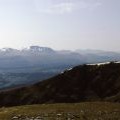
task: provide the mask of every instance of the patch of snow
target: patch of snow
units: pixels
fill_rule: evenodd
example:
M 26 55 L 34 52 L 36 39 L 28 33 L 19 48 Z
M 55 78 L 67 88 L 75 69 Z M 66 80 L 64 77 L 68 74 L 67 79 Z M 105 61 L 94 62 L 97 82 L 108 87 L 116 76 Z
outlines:
M 100 63 L 88 64 L 86 65 L 101 65 L 110 64 L 112 62 L 102 62 L 104 63 Z M 113 61 L 113 63 L 120 63 L 120 61 Z
M 109 62 L 103 62 L 105 63 L 100 63 L 88 64 L 86 65 L 103 65 L 111 63 Z
M 73 69 L 74 68 L 71 68 L 67 69 L 67 71 L 69 71 Z
M 115 61 L 117 62 L 113 62 L 116 63 L 120 63 L 120 61 Z
M 68 71 L 70 71 L 74 68 L 69 68 L 65 70 L 60 73 L 62 74 Z

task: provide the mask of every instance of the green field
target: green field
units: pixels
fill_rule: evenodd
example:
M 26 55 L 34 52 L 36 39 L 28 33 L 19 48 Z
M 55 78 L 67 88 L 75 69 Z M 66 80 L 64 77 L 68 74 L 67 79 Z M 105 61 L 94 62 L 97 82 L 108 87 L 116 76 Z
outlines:
M 3 108 L 5 107 L 0 108 L 0 120 L 120 120 L 120 104 L 118 103 L 104 103 L 96 102 L 92 103 L 85 102 L 87 103 L 68 104 L 51 104 L 33 105 L 22 106 L 7 108 Z

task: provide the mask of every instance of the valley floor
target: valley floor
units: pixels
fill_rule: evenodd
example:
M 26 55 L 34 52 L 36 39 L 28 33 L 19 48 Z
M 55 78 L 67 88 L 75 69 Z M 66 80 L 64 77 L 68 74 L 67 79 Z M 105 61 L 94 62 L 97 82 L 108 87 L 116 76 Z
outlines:
M 94 102 L 87 102 L 83 103 L 67 104 L 51 104 L 33 105 L 20 106 L 16 107 L 4 108 L 5 107 L 0 108 L 0 120 L 120 120 L 120 103 L 112 103 Z

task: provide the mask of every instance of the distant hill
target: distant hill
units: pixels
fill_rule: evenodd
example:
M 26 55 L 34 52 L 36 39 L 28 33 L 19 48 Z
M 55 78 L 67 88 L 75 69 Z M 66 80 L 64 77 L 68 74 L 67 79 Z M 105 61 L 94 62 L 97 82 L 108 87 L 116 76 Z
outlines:
M 103 101 L 120 102 L 120 63 L 114 63 L 112 62 L 108 64 L 90 65 L 82 65 L 75 67 L 72 69 L 67 70 L 60 74 L 47 80 L 43 81 L 33 85 L 25 87 L 15 89 L 3 91 L 0 92 L 0 106 L 12 106 L 28 104 L 48 103 L 71 103 L 89 101 Z
M 108 51 L 94 50 L 77 50 L 73 51 L 67 50 L 55 50 L 51 48 L 47 47 L 33 46 L 28 47 L 30 48 L 25 48 L 20 50 L 11 48 L 4 48 L 0 49 L 0 73 L 5 72 L 10 72 L 14 73 L 24 72 L 25 74 L 25 71 L 30 72 L 36 72 L 34 68 L 38 69 L 41 68 L 42 70 L 51 69 L 57 69 L 61 67 L 62 65 L 62 68 L 66 68 L 72 66 L 76 66 L 81 64 L 92 63 L 102 62 L 111 61 L 119 61 L 120 59 L 120 53 Z

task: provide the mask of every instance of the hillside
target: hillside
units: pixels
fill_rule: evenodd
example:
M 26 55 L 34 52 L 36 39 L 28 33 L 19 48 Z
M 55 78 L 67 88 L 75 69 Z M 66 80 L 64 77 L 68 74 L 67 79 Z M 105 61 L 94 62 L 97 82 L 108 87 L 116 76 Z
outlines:
M 72 68 L 74 69 L 67 70 L 60 74 L 54 77 L 49 79 L 30 86 L 21 88 L 3 91 L 0 92 L 0 106 L 12 106 L 30 104 L 50 103 L 71 103 L 89 101 L 105 101 L 120 102 L 120 63 L 109 63 L 111 64 L 99 65 L 82 65 Z

